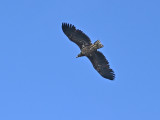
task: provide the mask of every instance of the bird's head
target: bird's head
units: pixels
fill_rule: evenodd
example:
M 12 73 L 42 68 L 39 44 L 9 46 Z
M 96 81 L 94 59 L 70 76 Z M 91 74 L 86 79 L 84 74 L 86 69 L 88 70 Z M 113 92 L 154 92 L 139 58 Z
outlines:
M 76 58 L 84 56 L 82 53 L 79 53 L 76 57 Z

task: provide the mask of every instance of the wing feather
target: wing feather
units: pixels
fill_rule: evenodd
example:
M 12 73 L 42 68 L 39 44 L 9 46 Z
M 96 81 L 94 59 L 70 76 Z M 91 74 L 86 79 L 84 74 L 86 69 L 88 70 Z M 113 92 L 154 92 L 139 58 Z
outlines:
M 108 79 L 113 80 L 115 77 L 114 71 L 110 68 L 109 63 L 105 57 L 101 52 L 97 51 L 93 52 L 90 56 L 87 56 L 91 62 L 93 66 L 99 73 L 99 75 L 100 73 L 102 77 L 103 75 L 103 77 Z
M 65 23 L 62 23 L 62 29 L 66 36 L 73 42 L 77 44 L 80 48 L 81 50 L 82 46 L 87 46 L 91 45 L 91 41 L 89 37 L 84 33 L 80 30 L 76 29 L 74 25 Z

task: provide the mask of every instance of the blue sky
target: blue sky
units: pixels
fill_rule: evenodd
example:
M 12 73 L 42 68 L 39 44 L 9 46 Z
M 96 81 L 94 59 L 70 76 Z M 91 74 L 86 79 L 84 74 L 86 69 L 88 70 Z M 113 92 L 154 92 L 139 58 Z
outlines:
M 160 13 L 160 0 L 96 0 L 92 1 L 82 0 L 78 1 L 74 0 L 13 0 L 0 1 L 0 57 L 0 119 L 3 120 L 152 120 L 160 120 L 160 63 Z M 110 64 L 111 68 L 115 71 L 116 79 L 112 81 L 102 78 L 94 69 L 88 59 L 84 57 L 76 59 L 75 58 L 80 51 L 78 47 L 73 43 L 69 41 L 62 31 L 61 26 L 62 22 L 71 23 L 84 32 L 90 37 L 93 42 L 99 39 L 105 47 L 99 50 L 104 53 Z

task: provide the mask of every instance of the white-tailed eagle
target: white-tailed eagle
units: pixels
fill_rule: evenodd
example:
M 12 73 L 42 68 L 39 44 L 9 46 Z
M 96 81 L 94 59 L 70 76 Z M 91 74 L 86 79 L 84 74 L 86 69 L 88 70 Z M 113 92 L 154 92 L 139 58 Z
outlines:
M 62 29 L 65 34 L 70 40 L 78 45 L 81 50 L 80 55 L 79 53 L 77 57 L 79 57 L 86 56 L 91 62 L 93 66 L 98 72 L 101 76 L 110 80 L 113 80 L 115 77 L 114 71 L 110 68 L 109 63 L 103 54 L 96 49 L 98 49 L 103 47 L 103 46 L 99 40 L 98 40 L 92 44 L 90 38 L 86 35 L 80 30 L 76 29 L 74 25 L 66 23 L 62 23 Z

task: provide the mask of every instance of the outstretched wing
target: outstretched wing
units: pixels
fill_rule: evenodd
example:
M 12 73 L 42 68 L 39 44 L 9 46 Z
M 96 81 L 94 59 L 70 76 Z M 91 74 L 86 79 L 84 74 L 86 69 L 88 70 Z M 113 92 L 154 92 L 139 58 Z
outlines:
M 81 50 L 82 46 L 86 46 L 91 45 L 91 41 L 89 37 L 86 35 L 80 30 L 76 29 L 74 25 L 69 24 L 65 23 L 62 23 L 62 29 L 66 36 L 73 42 L 77 44 L 80 48 Z
M 90 56 L 87 56 L 92 63 L 94 68 L 99 72 L 99 75 L 100 73 L 102 77 L 103 75 L 103 77 L 108 79 L 113 80 L 115 77 L 114 71 L 110 68 L 109 63 L 105 57 L 101 52 L 97 51 L 93 52 Z

